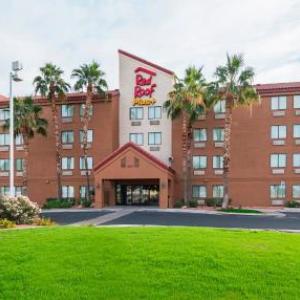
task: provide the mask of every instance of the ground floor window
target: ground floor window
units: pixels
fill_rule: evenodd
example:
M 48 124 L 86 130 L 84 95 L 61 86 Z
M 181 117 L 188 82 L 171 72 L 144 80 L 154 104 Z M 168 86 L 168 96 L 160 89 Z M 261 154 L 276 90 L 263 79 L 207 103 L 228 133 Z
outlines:
M 194 185 L 192 188 L 192 192 L 193 198 L 206 198 L 207 196 L 207 190 L 206 186 L 202 185 Z
M 15 188 L 15 192 L 16 196 L 26 195 L 25 194 L 25 188 L 22 186 L 16 186 Z
M 9 195 L 10 190 L 8 186 L 1 186 L 0 189 L 0 194 L 3 195 Z
M 214 185 L 213 188 L 213 198 L 223 198 L 224 194 L 224 186 L 222 185 Z
M 74 198 L 74 186 L 70 186 L 69 185 L 65 186 L 62 186 L 62 198 Z
M 286 192 L 286 186 L 283 184 L 278 184 L 274 185 L 271 185 L 270 188 L 270 197 L 274 199 L 279 198 L 285 198 Z
M 300 198 L 300 185 L 293 185 L 292 188 L 292 192 L 293 198 Z
M 87 186 L 80 186 L 80 198 L 82 198 L 82 199 L 87 197 Z M 92 186 L 90 186 L 90 195 L 94 195 L 94 187 Z

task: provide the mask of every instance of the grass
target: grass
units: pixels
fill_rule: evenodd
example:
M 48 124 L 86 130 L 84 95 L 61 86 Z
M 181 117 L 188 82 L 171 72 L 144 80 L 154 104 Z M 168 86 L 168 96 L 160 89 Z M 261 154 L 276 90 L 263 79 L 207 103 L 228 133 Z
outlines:
M 0 231 L 0 299 L 39 299 L 90 299 L 201 299 L 300 299 L 300 235 L 284 233 L 213 229 L 152 227 L 142 228 L 53 227 L 46 228 Z
M 257 210 L 249 209 L 244 209 L 240 208 L 242 209 L 236 208 L 229 208 L 225 209 L 219 209 L 219 211 L 231 213 L 243 213 L 248 214 L 246 213 L 251 214 L 261 214 L 262 212 Z

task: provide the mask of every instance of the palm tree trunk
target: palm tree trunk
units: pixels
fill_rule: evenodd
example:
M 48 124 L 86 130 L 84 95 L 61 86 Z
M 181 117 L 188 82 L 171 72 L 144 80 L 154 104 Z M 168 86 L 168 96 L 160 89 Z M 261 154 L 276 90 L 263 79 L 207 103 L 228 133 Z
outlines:
M 227 208 L 229 204 L 229 180 L 228 175 L 229 177 L 230 163 L 230 159 L 231 141 L 231 137 L 232 115 L 232 99 L 230 98 L 226 98 L 226 106 L 225 119 L 224 140 L 224 146 L 223 167 L 223 171 L 224 189 L 224 193 L 223 197 L 222 208 Z
M 183 112 L 182 117 L 183 115 L 182 126 L 182 147 L 183 155 L 182 159 L 183 177 L 183 196 L 185 205 L 187 205 L 189 200 L 188 197 L 189 197 L 188 192 L 188 153 L 188 135 L 187 122 L 187 118 L 185 112 Z
M 23 171 L 22 173 L 23 177 L 23 187 L 24 187 L 26 191 L 26 195 L 28 195 L 28 177 L 27 179 L 28 173 L 28 165 L 29 147 L 29 141 L 27 136 L 25 135 L 27 134 L 23 134 L 23 138 L 24 146 L 23 144 L 24 150 L 24 154 Z
M 90 84 L 87 88 L 87 91 L 86 102 L 84 110 L 83 127 L 83 150 L 85 163 L 86 179 L 87 184 L 85 196 L 87 201 L 91 200 L 90 199 L 90 181 L 88 165 L 87 148 L 87 139 L 89 120 L 89 114 L 92 103 L 92 87 Z
M 57 110 L 56 101 L 54 94 L 52 92 L 51 101 L 52 117 L 54 129 L 53 131 L 54 133 L 55 143 L 56 157 L 56 161 L 57 181 L 57 193 L 58 199 L 62 199 L 62 193 L 61 174 L 61 164 L 60 145 L 60 136 L 58 120 L 58 114 Z

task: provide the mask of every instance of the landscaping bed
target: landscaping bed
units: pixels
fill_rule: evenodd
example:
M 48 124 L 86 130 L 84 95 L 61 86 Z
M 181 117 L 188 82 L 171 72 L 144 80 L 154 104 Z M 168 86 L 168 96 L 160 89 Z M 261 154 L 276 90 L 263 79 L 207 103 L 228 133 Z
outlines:
M 51 227 L 26 230 L 0 230 L 0 299 L 137 299 L 285 299 L 300 299 L 300 255 L 300 235 L 287 233 L 195 228 L 168 228 L 164 227 L 144 228 Z

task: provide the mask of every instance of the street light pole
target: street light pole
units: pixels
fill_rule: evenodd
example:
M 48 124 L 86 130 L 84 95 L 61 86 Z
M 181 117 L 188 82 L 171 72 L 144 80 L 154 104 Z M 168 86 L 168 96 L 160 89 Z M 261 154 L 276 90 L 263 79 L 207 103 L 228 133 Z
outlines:
M 10 110 L 9 119 L 9 124 L 10 146 L 9 159 L 10 163 L 10 174 L 9 178 L 10 194 L 11 197 L 15 196 L 14 174 L 14 112 L 13 91 L 13 81 L 18 82 L 22 80 L 18 77 L 18 71 L 22 70 L 22 66 L 21 66 L 20 62 L 16 61 L 12 63 L 12 71 L 10 72 L 9 89 L 9 112 Z

